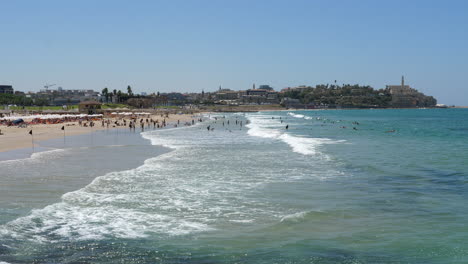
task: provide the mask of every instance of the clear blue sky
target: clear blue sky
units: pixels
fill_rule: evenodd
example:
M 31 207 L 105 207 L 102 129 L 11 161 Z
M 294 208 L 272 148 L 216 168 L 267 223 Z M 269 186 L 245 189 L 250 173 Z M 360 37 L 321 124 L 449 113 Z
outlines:
M 130 84 L 136 92 L 176 91 L 184 92 L 214 91 L 219 85 L 233 89 L 247 89 L 253 84 L 269 84 L 278 90 L 290 86 L 326 83 L 357 83 L 382 88 L 387 84 L 398 84 L 402 74 L 411 86 L 447 104 L 468 105 L 468 1 L 399 1 L 351 0 L 295 1 L 258 0 L 206 1 L 202 0 L 130 1 L 107 0 L 49 1 L 0 0 L 1 19 L 0 28 L 0 84 L 12 84 L 16 90 L 37 91 L 47 83 L 56 83 L 66 89 L 124 89 Z

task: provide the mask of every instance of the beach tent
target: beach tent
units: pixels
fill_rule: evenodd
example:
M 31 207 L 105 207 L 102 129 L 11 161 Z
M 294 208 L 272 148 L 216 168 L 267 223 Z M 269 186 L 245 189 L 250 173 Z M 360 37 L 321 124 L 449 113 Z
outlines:
M 24 122 L 24 120 L 20 118 L 21 119 L 17 119 L 13 121 L 11 122 L 16 125 Z

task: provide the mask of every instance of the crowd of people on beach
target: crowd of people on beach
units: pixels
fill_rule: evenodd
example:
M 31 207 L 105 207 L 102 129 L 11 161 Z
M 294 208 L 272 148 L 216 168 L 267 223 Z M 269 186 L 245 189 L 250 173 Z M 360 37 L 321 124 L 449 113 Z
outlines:
M 56 124 L 72 122 L 76 122 L 84 120 L 99 120 L 103 115 L 92 115 L 78 114 L 80 115 L 66 114 L 62 115 L 56 114 L 51 115 L 49 114 L 36 114 L 26 115 L 0 114 L 0 125 L 13 126 L 21 124 L 26 125 L 51 124 Z
M 102 128 L 108 128 L 128 127 L 132 131 L 136 131 L 137 129 L 142 132 L 146 129 L 154 129 L 163 128 L 171 125 L 175 127 L 184 126 L 189 126 L 194 125 L 197 121 L 202 122 L 202 118 L 195 119 L 192 112 L 192 121 L 186 121 L 186 117 L 184 117 L 182 123 L 180 119 L 175 120 L 169 113 L 160 113 L 161 118 L 156 118 L 156 115 L 152 115 L 149 113 L 138 113 L 130 115 L 127 113 L 121 114 L 113 113 L 105 116 L 103 115 L 48 115 L 47 114 L 41 115 L 36 114 L 32 115 L 25 115 L 3 114 L 0 117 L 0 126 L 4 126 L 9 127 L 13 126 L 18 127 L 23 127 L 39 125 L 49 125 L 62 124 L 66 125 L 62 127 L 62 131 L 67 126 L 93 127 L 100 123 Z M 0 135 L 5 134 L 0 130 Z M 169 124 L 168 120 L 172 122 Z
M 203 122 L 203 118 L 192 116 L 192 121 L 186 121 L 182 123 L 178 120 L 170 124 L 165 120 L 169 118 L 169 113 L 163 113 L 159 114 L 161 118 L 157 118 L 149 113 L 128 115 L 119 115 L 113 113 L 107 116 L 99 115 L 75 115 L 51 116 L 43 115 L 45 117 L 34 115 L 32 119 L 28 121 L 15 122 L 14 117 L 11 115 L 0 114 L 0 126 L 7 126 L 49 125 L 67 123 L 67 127 L 77 124 L 81 127 L 93 127 L 97 124 L 101 123 L 102 128 L 128 127 L 130 131 L 136 131 L 137 129 L 142 132 L 146 129 L 157 129 L 164 128 L 171 124 L 174 127 L 195 125 L 196 122 Z M 235 120 L 226 119 L 226 116 L 213 116 L 215 117 L 207 116 L 214 121 L 206 127 L 207 131 L 215 131 L 214 124 L 219 123 L 227 130 L 231 131 L 233 125 L 242 130 L 242 128 L 248 120 L 244 121 L 236 117 Z M 309 118 L 320 122 L 322 127 L 328 124 L 336 124 L 341 129 L 347 129 L 346 121 L 342 120 L 333 120 L 321 117 Z M 352 121 L 349 128 L 356 131 L 361 124 L 357 121 Z M 287 121 L 287 117 L 279 117 L 281 124 Z M 286 130 L 290 129 L 290 125 L 285 123 L 283 128 Z M 393 129 L 385 131 L 387 133 L 393 133 L 397 131 Z M 29 116 L 22 116 L 25 120 Z M 2 131 L 0 129 L 0 135 L 3 135 Z

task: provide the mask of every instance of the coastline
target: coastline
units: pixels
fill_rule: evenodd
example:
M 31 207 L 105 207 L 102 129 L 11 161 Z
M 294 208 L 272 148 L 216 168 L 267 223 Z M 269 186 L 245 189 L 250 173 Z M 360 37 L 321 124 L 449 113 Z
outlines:
M 0 138 L 0 153 L 9 152 L 14 150 L 29 149 L 33 147 L 33 141 L 34 139 L 34 148 L 40 149 L 40 144 L 37 143 L 47 140 L 63 138 L 65 134 L 65 137 L 92 133 L 96 131 L 127 128 L 122 126 L 116 126 L 102 127 L 99 121 L 95 127 L 83 127 L 78 125 L 78 122 L 67 122 L 69 123 L 51 124 L 45 124 L 31 125 L 26 128 L 17 127 L 17 126 L 12 127 L 0 126 L 1 133 Z M 169 126 L 173 125 L 179 120 L 181 124 L 189 122 L 193 119 L 198 119 L 194 115 L 199 115 L 205 113 L 253 112 L 274 111 L 301 111 L 305 110 L 310 111 L 337 110 L 367 110 L 371 109 L 376 110 L 414 109 L 464 109 L 468 107 L 430 108 L 342 108 L 338 109 L 334 108 L 318 108 L 312 109 L 268 107 L 264 106 L 260 107 L 249 107 L 245 108 L 236 107 L 230 109 L 222 108 L 218 109 L 214 108 L 210 109 L 204 109 L 209 111 L 197 113 L 193 115 L 188 114 L 170 114 L 169 117 L 161 117 L 161 114 L 152 114 L 151 118 L 155 120 L 165 119 Z M 105 119 L 114 122 L 121 119 L 113 117 Z M 33 137 L 28 133 L 32 128 L 33 132 Z M 61 129 L 65 125 L 65 133 Z M 137 131 L 141 128 L 137 127 Z
M 150 141 L 141 136 L 141 131 L 131 132 L 127 129 L 118 128 L 107 131 L 99 130 L 83 134 L 70 136 L 65 147 L 61 138 L 53 138 L 41 141 L 39 150 L 33 153 L 28 149 L 19 149 L 0 153 L 0 177 L 2 181 L 0 188 L 0 225 L 22 216 L 29 214 L 31 210 L 59 202 L 63 194 L 78 190 L 88 185 L 98 177 L 114 172 L 130 170 L 143 165 L 146 160 L 172 151 L 166 147 L 153 145 Z M 22 209 L 14 213 L 9 209 L 11 205 L 18 206 Z
M 301 241 L 308 241 L 307 247 L 298 251 L 294 261 L 325 254 L 323 260 L 335 260 L 336 253 L 362 260 L 381 261 L 425 262 L 426 254 L 414 256 L 414 252 L 439 243 L 445 250 L 459 247 L 459 241 L 451 242 L 450 233 L 438 241 L 439 230 L 418 224 L 428 220 L 432 227 L 446 224 L 447 215 L 459 219 L 448 226 L 446 231 L 457 230 L 466 220 L 466 206 L 460 194 L 459 176 L 467 174 L 463 164 L 464 154 L 447 164 L 443 154 L 452 149 L 463 153 L 463 138 L 449 137 L 450 141 L 431 131 L 453 127 L 452 120 L 461 120 L 459 128 L 466 128 L 466 117 L 461 111 L 455 119 L 447 111 L 437 111 L 445 121 L 428 123 L 426 118 L 407 119 L 415 113 L 433 117 L 432 112 L 414 110 L 410 113 L 387 112 L 376 120 L 374 114 L 369 111 L 363 116 L 359 113 L 331 111 L 318 113 L 328 120 L 341 120 L 340 124 L 321 126 L 322 122 L 281 112 L 250 114 L 213 114 L 210 119 L 196 126 L 132 132 L 128 129 L 115 129 L 70 137 L 69 149 L 45 152 L 28 159 L 0 163 L 2 183 L 0 187 L 0 223 L 3 229 L 0 259 L 11 263 L 22 262 L 129 262 L 142 256 L 151 261 L 160 256 L 163 261 L 171 262 L 178 252 L 191 252 L 187 262 L 204 262 L 223 263 L 227 256 L 239 262 L 256 262 L 267 257 L 257 251 L 270 252 L 266 262 L 289 261 L 284 256 Z M 379 131 L 389 122 L 394 123 L 399 128 L 411 128 L 409 134 L 387 134 Z M 340 125 L 354 121 L 356 116 L 363 117 L 359 131 L 338 129 Z M 343 232 L 351 232 L 350 236 L 359 246 L 358 250 L 348 248 L 348 240 L 343 241 Z M 63 141 L 58 138 L 40 143 L 45 146 L 60 147 Z M 392 241 L 406 238 L 409 231 L 412 238 L 404 248 Z M 242 251 L 252 257 L 244 259 L 225 249 L 234 246 L 236 252 Z M 250 118 L 249 130 L 236 126 L 236 119 L 246 122 L 244 118 Z M 286 132 L 283 128 L 278 115 L 292 123 L 292 129 Z M 265 137 L 251 134 L 252 125 L 264 133 Z M 451 135 L 467 137 L 464 131 L 448 130 Z M 426 166 L 414 166 L 425 160 L 432 160 L 433 164 Z M 199 250 L 200 245 L 210 249 L 211 256 L 207 261 L 205 249 Z M 29 248 L 39 248 L 35 253 L 22 256 Z M 408 182 L 409 188 L 400 191 L 401 182 Z M 386 241 L 380 238 L 382 228 L 386 230 Z M 276 131 L 288 135 L 279 141 Z M 436 145 L 423 144 L 429 139 L 435 139 Z M 421 237 L 431 243 L 422 245 L 418 243 Z M 161 246 L 148 251 L 148 244 Z M 207 125 L 211 125 L 216 129 L 207 132 Z M 448 256 L 444 262 L 452 262 L 453 256 Z M 416 153 L 427 153 L 421 160 Z M 246 237 L 256 239 L 246 244 Z M 413 128 L 418 128 L 418 134 L 412 134 Z M 454 180 L 445 185 L 448 176 Z M 450 203 L 435 203 L 441 199 Z M 394 199 L 387 203 L 381 203 L 386 199 Z M 323 240 L 330 244 L 323 248 Z M 368 193 L 369 189 L 382 190 Z M 402 210 L 395 211 L 395 205 Z
M 67 122 L 69 123 L 51 124 L 43 124 L 31 125 L 25 128 L 14 126 L 8 127 L 4 126 L 0 126 L 1 133 L 0 138 L 0 153 L 7 152 L 14 150 L 32 148 L 34 143 L 34 149 L 41 146 L 37 143 L 52 139 L 64 138 L 64 137 L 88 134 L 96 131 L 129 128 L 122 126 L 108 126 L 110 127 L 102 126 L 99 121 L 94 127 L 87 127 L 79 126 L 78 122 Z M 178 120 L 182 123 L 192 121 L 193 116 L 189 114 L 172 114 L 167 117 L 162 117 L 159 115 L 154 114 L 150 117 L 155 120 L 165 119 L 168 125 L 174 125 Z M 108 118 L 112 123 L 118 120 L 118 118 Z M 28 132 L 33 129 L 33 135 L 31 136 Z M 65 126 L 65 131 L 61 130 L 62 126 Z M 141 130 L 138 126 L 136 130 Z

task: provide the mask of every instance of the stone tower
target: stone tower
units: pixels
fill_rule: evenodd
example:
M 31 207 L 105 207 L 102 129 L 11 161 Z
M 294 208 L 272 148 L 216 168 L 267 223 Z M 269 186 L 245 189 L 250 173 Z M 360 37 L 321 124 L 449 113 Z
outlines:
M 402 76 L 401 85 L 402 90 L 404 87 L 404 76 Z

